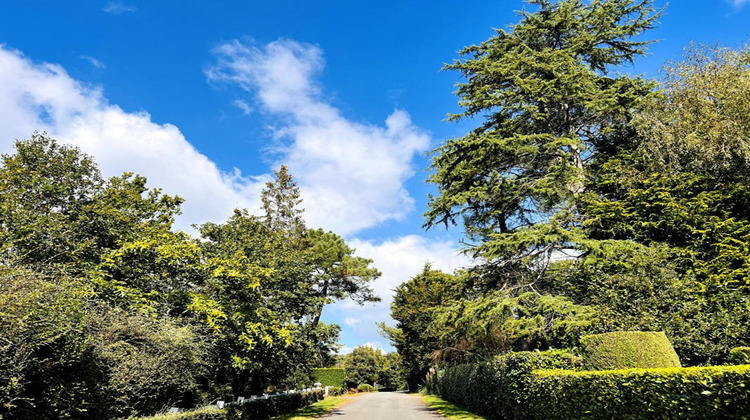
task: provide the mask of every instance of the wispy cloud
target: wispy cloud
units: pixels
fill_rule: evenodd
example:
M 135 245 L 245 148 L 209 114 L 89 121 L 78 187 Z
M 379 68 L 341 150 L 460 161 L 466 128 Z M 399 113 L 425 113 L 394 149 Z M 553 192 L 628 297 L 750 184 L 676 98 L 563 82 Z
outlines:
M 279 40 L 260 47 L 235 40 L 214 48 L 215 63 L 206 70 L 208 81 L 234 85 L 250 94 L 258 108 L 276 118 L 272 134 L 282 142 L 277 148 L 278 162 L 286 164 L 301 186 L 307 218 L 311 226 L 321 226 L 345 235 L 366 229 L 388 220 L 403 220 L 414 208 L 414 201 L 403 185 L 414 173 L 413 158 L 430 147 L 430 135 L 412 123 L 406 111 L 397 109 L 390 114 L 382 125 L 350 120 L 321 96 L 322 89 L 317 82 L 318 73 L 324 68 L 323 52 L 319 47 L 290 40 Z
M 748 4 L 750 4 L 750 0 L 730 0 L 733 5 L 736 8 L 734 9 L 739 9 Z
M 102 9 L 104 12 L 117 15 L 129 12 L 134 12 L 138 9 L 134 6 L 125 4 L 118 2 L 110 2 Z
M 241 110 L 244 115 L 248 115 L 252 113 L 253 112 L 253 108 L 245 101 L 240 99 L 237 99 L 232 102 L 234 106 Z
M 348 317 L 344 319 L 344 324 L 350 327 L 353 327 L 362 321 L 358 318 Z
M 84 55 L 80 55 L 79 58 L 90 63 L 92 65 L 100 69 L 106 69 L 106 65 L 104 63 L 97 59 L 93 57 Z

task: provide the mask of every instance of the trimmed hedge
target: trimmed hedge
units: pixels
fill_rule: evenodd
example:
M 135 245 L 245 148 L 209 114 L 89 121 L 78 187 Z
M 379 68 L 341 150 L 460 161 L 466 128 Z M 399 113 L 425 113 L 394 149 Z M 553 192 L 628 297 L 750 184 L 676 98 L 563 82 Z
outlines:
M 460 365 L 446 369 L 429 377 L 426 382 L 427 390 L 471 411 L 493 418 L 522 419 L 527 417 L 524 408 L 525 394 L 519 391 L 526 387 L 534 369 L 575 369 L 581 366 L 580 358 L 570 353 L 559 349 L 542 352 L 517 352 L 505 354 L 486 362 Z
M 229 403 L 225 409 L 219 409 L 214 406 L 173 414 L 165 414 L 149 417 L 144 417 L 136 420 L 263 420 L 288 413 L 316 402 L 324 398 L 324 390 L 312 390 L 314 391 L 289 394 L 282 394 L 263 399 L 245 400 L 242 404 L 234 403 Z
M 731 364 L 736 365 L 743 365 L 750 364 L 750 347 L 735 347 L 730 350 L 729 356 L 729 360 Z
M 528 397 L 525 401 L 528 419 L 594 419 L 613 418 L 702 419 L 747 419 L 750 414 L 750 366 L 729 366 L 651 369 L 637 369 L 602 371 L 535 371 L 526 392 Z
M 633 369 L 601 371 L 578 371 L 558 369 L 566 365 L 581 366 L 574 357 L 566 358 L 563 352 L 549 354 L 522 352 L 508 354 L 483 363 L 460 365 L 443 370 L 427 379 L 428 390 L 460 406 L 493 419 L 537 419 L 541 420 L 572 419 L 731 419 L 750 418 L 750 365 L 683 368 Z
M 319 382 L 323 387 L 328 386 L 343 387 L 346 377 L 346 373 L 345 369 L 341 368 L 319 368 L 317 369 L 312 369 L 311 375 L 313 379 L 313 382 Z
M 584 364 L 587 370 L 625 369 L 630 368 L 669 368 L 681 366 L 679 359 L 670 341 L 663 332 L 622 331 L 601 334 L 589 335 L 581 338 L 581 343 L 584 348 Z
M 312 390 L 314 391 L 300 393 L 284 394 L 264 399 L 247 400 L 241 404 L 233 404 L 227 408 L 227 420 L 262 420 L 285 414 L 314 403 L 324 398 L 324 390 Z

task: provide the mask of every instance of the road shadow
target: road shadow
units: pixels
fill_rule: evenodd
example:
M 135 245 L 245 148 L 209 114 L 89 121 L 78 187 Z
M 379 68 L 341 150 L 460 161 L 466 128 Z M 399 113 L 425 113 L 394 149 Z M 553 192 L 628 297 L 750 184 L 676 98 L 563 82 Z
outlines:
M 318 417 L 319 418 L 328 418 L 333 417 L 340 416 L 345 414 L 342 408 L 337 408 L 328 412 L 323 415 Z

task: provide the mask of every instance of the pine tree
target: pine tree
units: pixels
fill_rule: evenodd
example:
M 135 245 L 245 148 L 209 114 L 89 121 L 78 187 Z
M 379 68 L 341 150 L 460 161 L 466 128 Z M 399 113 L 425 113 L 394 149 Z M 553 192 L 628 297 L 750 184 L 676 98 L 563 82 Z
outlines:
M 294 237 L 299 238 L 303 236 L 306 229 L 304 220 L 301 215 L 305 210 L 298 207 L 303 200 L 301 199 L 299 188 L 288 171 L 286 166 L 282 165 L 278 171 L 274 170 L 275 180 L 266 183 L 266 187 L 261 194 L 262 205 L 264 212 L 264 219 L 265 223 L 270 230 L 281 233 L 287 237 Z
M 438 186 L 438 195 L 430 197 L 426 226 L 455 224 L 463 218 L 470 253 L 489 261 L 487 267 L 501 269 L 505 272 L 522 273 L 548 259 L 557 249 L 575 247 L 580 240 L 580 219 L 575 202 L 585 188 L 589 162 L 600 143 L 617 134 L 628 121 L 632 110 L 652 91 L 654 84 L 641 78 L 614 74 L 613 68 L 632 61 L 645 52 L 648 41 L 636 41 L 632 39 L 652 27 L 659 14 L 653 9 L 651 0 L 560 0 L 531 0 L 530 4 L 539 6 L 536 12 L 521 11 L 522 20 L 507 32 L 502 30 L 482 44 L 465 48 L 460 55 L 469 58 L 444 66 L 448 70 L 458 71 L 467 81 L 458 85 L 457 93 L 463 112 L 448 117 L 453 121 L 485 115 L 482 124 L 463 137 L 449 140 L 434 152 L 430 181 Z

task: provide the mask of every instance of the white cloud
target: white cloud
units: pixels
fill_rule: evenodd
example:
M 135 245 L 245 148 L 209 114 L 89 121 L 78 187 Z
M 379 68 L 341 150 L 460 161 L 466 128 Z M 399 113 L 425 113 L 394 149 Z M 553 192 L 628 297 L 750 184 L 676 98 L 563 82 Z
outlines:
M 471 260 L 458 252 L 453 241 L 435 241 L 419 235 L 409 235 L 397 239 L 381 242 L 375 242 L 356 239 L 350 240 L 349 244 L 357 250 L 356 254 L 374 260 L 373 265 L 382 272 L 382 276 L 372 286 L 377 295 L 381 297 L 381 302 L 360 306 L 351 301 L 342 301 L 328 307 L 324 310 L 324 320 L 334 323 L 342 319 L 348 326 L 347 319 L 354 318 L 359 319 L 359 325 L 341 334 L 354 340 L 370 340 L 377 335 L 376 323 L 385 321 L 391 324 L 390 307 L 393 300 L 394 288 L 418 274 L 423 270 L 425 263 L 430 263 L 433 269 L 451 273 L 456 269 L 471 265 Z
M 383 126 L 352 121 L 344 117 L 341 112 L 321 97 L 321 89 L 314 77 L 325 67 L 321 49 L 315 46 L 290 40 L 279 40 L 261 47 L 243 44 L 237 40 L 219 45 L 214 51 L 216 63 L 205 71 L 209 81 L 233 84 L 248 92 L 252 92 L 259 107 L 281 121 L 273 129 L 274 138 L 282 140 L 276 151 L 281 155 L 277 164 L 285 163 L 299 183 L 305 200 L 306 218 L 311 226 L 321 226 L 345 235 L 371 227 L 390 219 L 402 220 L 414 209 L 414 201 L 402 184 L 414 174 L 412 162 L 415 156 L 427 150 L 430 143 L 429 134 L 413 125 L 407 112 L 398 109 L 387 117 Z
M 93 57 L 82 55 L 80 55 L 79 58 L 88 62 L 94 66 L 95 67 L 102 69 L 106 69 L 106 65 L 104 63 L 97 59 Z
M 235 99 L 232 103 L 234 106 L 241 110 L 244 115 L 248 115 L 252 113 L 253 109 L 246 101 L 239 99 Z
M 147 113 L 127 113 L 115 105 L 109 104 L 100 89 L 87 86 L 71 78 L 62 67 L 48 63 L 35 64 L 18 52 L 0 46 L 0 154 L 12 151 L 14 139 L 27 139 L 34 130 L 46 131 L 54 138 L 81 148 L 85 153 L 93 155 L 106 176 L 118 175 L 126 171 L 135 172 L 148 177 L 150 186 L 162 187 L 166 193 L 178 195 L 187 199 L 177 225 L 185 230 L 193 223 L 225 220 L 235 207 L 257 209 L 260 189 L 267 177 L 244 177 L 237 171 L 231 173 L 223 172 L 210 160 L 195 149 L 173 124 L 155 124 Z
M 125 4 L 118 2 L 109 2 L 102 10 L 107 13 L 117 15 L 129 12 L 134 12 L 138 9 L 134 6 Z
M 348 326 L 353 327 L 357 324 L 361 322 L 361 320 L 357 318 L 349 317 L 348 317 L 344 319 L 344 324 L 346 324 Z

